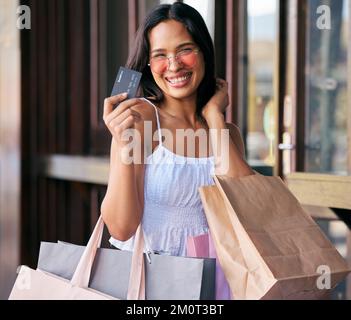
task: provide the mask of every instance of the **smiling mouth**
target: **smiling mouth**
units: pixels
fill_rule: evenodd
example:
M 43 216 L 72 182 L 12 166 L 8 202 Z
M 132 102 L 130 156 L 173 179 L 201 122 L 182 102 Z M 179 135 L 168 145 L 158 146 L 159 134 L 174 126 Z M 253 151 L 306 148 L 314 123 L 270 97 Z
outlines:
M 192 72 L 187 72 L 189 73 L 185 73 L 183 76 L 179 77 L 165 77 L 166 81 L 173 85 L 175 85 L 185 83 L 191 78 L 192 74 Z

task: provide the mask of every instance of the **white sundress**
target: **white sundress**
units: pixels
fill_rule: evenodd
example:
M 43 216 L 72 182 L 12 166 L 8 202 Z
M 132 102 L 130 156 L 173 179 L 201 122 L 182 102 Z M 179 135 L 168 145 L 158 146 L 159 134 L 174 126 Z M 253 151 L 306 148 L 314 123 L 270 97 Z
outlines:
M 156 114 L 159 143 L 152 154 L 148 156 L 145 166 L 144 197 L 144 208 L 142 220 L 142 226 L 147 245 L 156 253 L 177 256 L 186 256 L 186 245 L 187 237 L 203 234 L 208 232 L 208 226 L 199 194 L 198 190 L 199 186 L 213 185 L 214 163 L 214 156 L 197 158 L 178 155 L 163 146 L 160 122 L 157 107 L 148 100 L 144 99 L 155 108 Z M 110 239 L 110 243 L 119 249 L 132 251 L 134 243 L 134 236 L 126 241 L 120 241 L 112 237 Z

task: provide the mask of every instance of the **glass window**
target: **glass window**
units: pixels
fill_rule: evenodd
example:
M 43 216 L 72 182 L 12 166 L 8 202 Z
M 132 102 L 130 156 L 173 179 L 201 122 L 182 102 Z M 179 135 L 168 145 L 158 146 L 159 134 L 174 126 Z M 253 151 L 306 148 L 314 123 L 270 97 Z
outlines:
M 307 4 L 306 62 L 306 119 L 305 142 L 305 171 L 312 172 L 326 172 L 338 174 L 347 174 L 347 108 L 348 104 L 347 97 L 347 62 L 348 28 L 347 30 L 349 0 L 335 0 L 331 1 L 309 0 Z
M 275 162 L 274 155 L 274 144 L 276 143 L 275 128 L 275 96 L 274 87 L 276 64 L 276 57 L 278 9 L 276 0 L 247 0 L 248 10 L 248 67 L 247 118 L 247 134 L 246 141 L 248 162 L 254 166 L 274 166 Z

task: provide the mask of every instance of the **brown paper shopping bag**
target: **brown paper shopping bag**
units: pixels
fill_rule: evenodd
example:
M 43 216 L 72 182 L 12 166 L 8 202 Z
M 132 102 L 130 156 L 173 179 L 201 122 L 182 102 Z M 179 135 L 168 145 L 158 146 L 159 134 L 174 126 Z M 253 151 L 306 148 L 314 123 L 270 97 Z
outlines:
M 236 299 L 316 299 L 325 297 L 350 271 L 345 261 L 311 217 L 304 211 L 299 203 L 279 177 L 269 177 L 258 175 L 254 175 L 236 179 L 223 176 L 215 176 L 215 185 L 198 188 L 200 194 L 219 260 L 231 288 L 232 296 Z

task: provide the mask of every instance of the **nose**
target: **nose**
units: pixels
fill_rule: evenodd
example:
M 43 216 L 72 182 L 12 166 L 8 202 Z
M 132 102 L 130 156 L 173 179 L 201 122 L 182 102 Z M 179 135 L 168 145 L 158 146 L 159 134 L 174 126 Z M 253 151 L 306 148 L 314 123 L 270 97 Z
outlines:
M 177 59 L 175 58 L 177 57 L 169 57 L 168 60 L 169 65 L 168 66 L 168 70 L 173 71 L 175 71 L 179 69 L 180 66 L 181 68 L 181 63 L 179 63 Z

